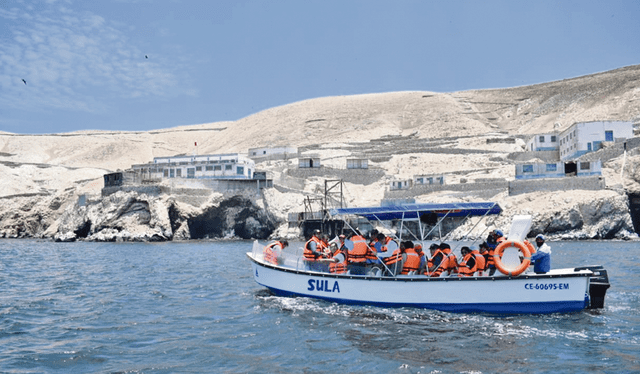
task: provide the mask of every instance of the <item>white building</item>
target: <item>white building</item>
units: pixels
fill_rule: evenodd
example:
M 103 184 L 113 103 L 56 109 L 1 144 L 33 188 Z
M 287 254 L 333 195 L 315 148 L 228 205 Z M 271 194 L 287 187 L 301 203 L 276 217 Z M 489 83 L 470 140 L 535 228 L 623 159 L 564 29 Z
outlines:
M 565 162 L 561 161 L 553 162 L 531 162 L 517 163 L 516 166 L 515 178 L 518 179 L 560 178 L 568 176 L 586 177 L 587 176 L 602 175 L 600 159 L 593 161 L 587 161 L 575 162 L 571 161 Z
M 154 179 L 173 178 L 198 178 L 202 179 L 206 178 L 229 179 L 252 179 L 255 168 L 255 164 L 253 160 L 237 154 L 230 154 L 209 155 L 187 156 L 159 157 L 154 158 L 153 162 L 147 164 L 133 165 L 132 168 L 144 178 Z
M 565 160 L 574 159 L 586 153 L 598 150 L 602 147 L 602 142 L 612 142 L 633 137 L 633 126 L 631 122 L 617 121 L 596 121 L 592 122 L 584 122 L 574 124 L 564 131 L 558 134 L 559 150 L 561 160 Z
M 529 139 L 526 145 L 526 151 L 557 151 L 559 148 L 558 140 L 557 142 L 558 137 L 556 133 L 550 133 L 548 134 L 541 134 L 535 135 Z
M 260 148 L 249 148 L 248 153 L 249 158 L 260 161 L 264 160 L 277 159 L 284 159 L 290 157 L 297 157 L 298 149 L 294 147 L 264 147 Z
M 444 184 L 445 179 L 444 175 L 417 175 L 413 177 L 413 182 L 415 186 L 424 185 L 431 185 L 435 184 L 442 185 Z

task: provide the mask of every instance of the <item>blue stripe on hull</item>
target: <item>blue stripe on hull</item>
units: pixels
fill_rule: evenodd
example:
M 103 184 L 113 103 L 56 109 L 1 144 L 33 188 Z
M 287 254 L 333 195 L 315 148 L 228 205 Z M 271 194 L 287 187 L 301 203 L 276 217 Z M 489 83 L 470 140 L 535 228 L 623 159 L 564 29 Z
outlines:
M 467 304 L 457 303 L 440 303 L 436 304 L 428 303 L 396 303 L 360 301 L 337 298 L 323 297 L 299 294 L 288 291 L 267 287 L 272 293 L 278 296 L 293 297 L 309 297 L 342 304 L 359 305 L 370 305 L 382 307 L 411 307 L 429 309 L 459 313 L 480 313 L 503 314 L 535 314 L 564 313 L 578 311 L 587 307 L 589 302 L 588 296 L 582 301 L 564 301 L 542 302 L 500 303 L 471 303 Z

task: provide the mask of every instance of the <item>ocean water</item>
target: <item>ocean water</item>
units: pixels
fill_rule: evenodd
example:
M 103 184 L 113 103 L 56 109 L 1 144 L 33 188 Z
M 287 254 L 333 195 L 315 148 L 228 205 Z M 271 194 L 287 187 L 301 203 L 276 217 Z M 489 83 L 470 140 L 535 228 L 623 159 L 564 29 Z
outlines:
M 255 283 L 245 254 L 251 247 L 250 241 L 207 241 L 176 243 L 60 243 L 30 240 L 0 240 L 0 373 L 440 373 L 584 373 L 640 372 L 640 243 L 603 241 L 583 242 L 551 242 L 553 268 L 600 264 L 607 268 L 611 284 L 603 310 L 536 316 L 496 316 L 452 313 L 414 309 L 399 309 L 340 305 L 303 298 L 274 297 Z

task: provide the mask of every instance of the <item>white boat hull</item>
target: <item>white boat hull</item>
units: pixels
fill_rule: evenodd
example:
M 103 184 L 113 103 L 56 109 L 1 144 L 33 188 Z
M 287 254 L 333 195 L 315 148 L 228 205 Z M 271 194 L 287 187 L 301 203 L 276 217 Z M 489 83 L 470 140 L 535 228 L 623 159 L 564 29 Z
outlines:
M 593 273 L 588 270 L 559 269 L 545 275 L 525 274 L 516 277 L 500 276 L 431 278 L 424 276 L 375 277 L 352 275 L 340 275 L 292 269 L 263 263 L 261 256 L 246 253 L 252 263 L 252 268 L 255 281 L 277 295 L 308 297 L 346 304 L 363 304 L 387 307 L 415 307 L 454 312 L 477 312 L 484 313 L 517 314 L 560 313 L 582 310 L 589 305 L 589 278 Z

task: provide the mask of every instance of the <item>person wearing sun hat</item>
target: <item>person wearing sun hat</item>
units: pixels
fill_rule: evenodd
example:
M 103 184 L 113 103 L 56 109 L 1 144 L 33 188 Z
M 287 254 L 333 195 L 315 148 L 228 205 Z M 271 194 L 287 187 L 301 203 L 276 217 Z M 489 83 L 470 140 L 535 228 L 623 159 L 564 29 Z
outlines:
M 549 272 L 551 268 L 551 250 L 549 246 L 545 243 L 545 238 L 543 234 L 538 234 L 535 239 L 538 249 L 535 254 L 531 255 L 531 261 L 534 265 L 534 272 L 537 274 L 543 274 Z

